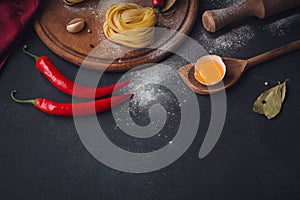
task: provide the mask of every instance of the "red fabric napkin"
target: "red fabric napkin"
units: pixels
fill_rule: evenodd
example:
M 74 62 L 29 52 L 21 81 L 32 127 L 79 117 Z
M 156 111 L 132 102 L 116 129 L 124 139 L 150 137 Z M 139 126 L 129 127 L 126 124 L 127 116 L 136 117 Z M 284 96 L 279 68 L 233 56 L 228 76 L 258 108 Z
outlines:
M 36 10 L 39 4 L 39 0 L 0 0 L 0 68 L 1 68 L 14 48 L 17 39 L 23 29 Z

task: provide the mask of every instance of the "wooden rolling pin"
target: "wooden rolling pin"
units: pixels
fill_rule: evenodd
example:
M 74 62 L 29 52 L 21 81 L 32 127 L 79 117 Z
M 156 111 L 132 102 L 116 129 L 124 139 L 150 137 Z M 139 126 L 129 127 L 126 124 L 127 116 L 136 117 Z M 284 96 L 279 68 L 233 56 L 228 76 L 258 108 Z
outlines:
M 222 9 L 216 10 L 209 10 L 205 11 L 202 17 L 202 20 L 204 27 L 207 31 L 214 32 L 225 26 L 230 23 L 240 19 L 244 17 L 251 16 L 255 16 L 262 19 L 292 8 L 300 5 L 300 0 L 246 0 L 245 2 L 238 5 Z

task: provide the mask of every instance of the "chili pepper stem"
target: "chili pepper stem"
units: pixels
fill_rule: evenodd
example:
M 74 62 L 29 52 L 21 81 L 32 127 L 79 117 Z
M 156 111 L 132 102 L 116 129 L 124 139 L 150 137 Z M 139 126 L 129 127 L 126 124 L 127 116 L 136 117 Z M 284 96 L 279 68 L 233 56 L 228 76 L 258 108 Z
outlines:
M 25 44 L 22 49 L 24 53 L 34 58 L 36 62 L 39 58 L 39 56 L 33 54 L 28 51 L 27 52 L 28 46 Z
M 160 13 L 160 8 L 159 7 L 155 7 L 154 9 L 155 13 L 160 14 L 161 12 Z
M 36 101 L 36 99 L 22 100 L 18 99 L 13 95 L 18 92 L 16 91 L 18 90 L 15 90 L 11 91 L 10 95 L 13 100 L 18 103 L 30 103 L 34 105 L 35 105 Z

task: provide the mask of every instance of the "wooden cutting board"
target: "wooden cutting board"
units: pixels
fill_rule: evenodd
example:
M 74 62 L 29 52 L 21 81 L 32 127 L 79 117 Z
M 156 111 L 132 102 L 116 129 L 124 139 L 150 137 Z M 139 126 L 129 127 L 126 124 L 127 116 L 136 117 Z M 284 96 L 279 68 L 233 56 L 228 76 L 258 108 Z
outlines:
M 172 8 L 163 15 L 157 15 L 158 21 L 156 26 L 169 29 L 176 31 L 163 31 L 163 33 L 155 36 L 154 48 L 134 49 L 108 41 L 104 35 L 102 26 L 105 21 L 105 12 L 112 3 L 136 3 L 142 6 L 151 6 L 151 0 L 88 0 L 81 3 L 70 6 L 66 5 L 60 0 L 52 0 L 50 1 L 41 1 L 40 9 L 34 24 L 35 30 L 40 38 L 52 51 L 66 60 L 78 66 L 82 65 L 83 61 L 85 67 L 101 70 L 114 71 L 126 71 L 138 66 L 148 63 L 155 63 L 165 58 L 170 54 L 167 50 L 172 51 L 179 47 L 183 41 L 182 34 L 176 33 L 178 32 L 188 35 L 192 29 L 198 14 L 199 0 L 178 0 Z M 65 25 L 71 20 L 78 17 L 85 19 L 86 23 L 85 29 L 78 33 L 74 34 L 67 32 Z M 90 33 L 86 30 L 91 30 Z M 163 51 L 158 49 L 165 49 Z

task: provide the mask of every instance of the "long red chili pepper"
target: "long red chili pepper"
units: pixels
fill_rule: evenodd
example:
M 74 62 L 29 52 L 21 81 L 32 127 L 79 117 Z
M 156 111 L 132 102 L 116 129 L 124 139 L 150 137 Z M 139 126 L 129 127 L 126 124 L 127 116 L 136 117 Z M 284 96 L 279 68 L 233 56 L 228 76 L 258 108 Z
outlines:
M 162 0 L 152 0 L 152 5 L 155 10 L 159 12 L 160 10 L 161 9 L 162 9 L 164 5 L 164 1 Z
M 26 54 L 34 58 L 36 62 L 36 67 L 54 86 L 67 94 L 81 98 L 97 98 L 105 96 L 110 94 L 115 90 L 116 90 L 120 89 L 124 87 L 130 82 L 129 80 L 108 86 L 97 88 L 91 88 L 80 85 L 73 82 L 67 78 L 59 71 L 48 57 L 44 56 L 39 57 L 30 53 L 26 50 L 28 45 L 24 45 L 23 50 Z
M 14 90 L 11 93 L 11 97 L 15 102 L 22 103 L 30 103 L 43 112 L 50 114 L 56 115 L 67 116 L 81 116 L 93 114 L 105 111 L 125 101 L 130 99 L 133 95 L 131 94 L 125 94 L 120 96 L 116 96 L 109 98 L 92 101 L 79 103 L 57 103 L 45 98 L 39 98 L 27 100 L 20 100 L 18 99 L 13 95 L 18 91 Z

